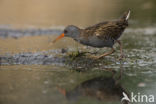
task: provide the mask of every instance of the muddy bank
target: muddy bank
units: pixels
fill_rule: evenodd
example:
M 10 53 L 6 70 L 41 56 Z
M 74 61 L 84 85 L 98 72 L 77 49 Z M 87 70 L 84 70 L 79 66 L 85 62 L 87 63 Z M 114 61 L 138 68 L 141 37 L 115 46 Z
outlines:
M 101 69 L 101 70 L 105 69 L 110 68 L 116 69 L 121 68 L 121 65 L 126 68 L 131 67 L 154 67 L 155 65 L 156 60 L 155 56 L 152 55 L 154 54 L 149 54 L 149 53 L 142 50 L 138 51 L 139 50 L 131 50 L 131 52 L 125 51 L 126 55 L 126 57 L 121 61 L 122 60 L 118 60 L 118 58 L 120 55 L 119 51 L 109 56 L 107 56 L 102 59 L 96 60 L 90 57 L 90 55 L 95 55 L 90 53 L 74 56 L 71 56 L 69 51 L 64 51 L 64 49 L 59 49 L 61 50 L 51 50 L 43 52 L 38 52 L 32 53 L 32 52 L 13 54 L 15 55 L 7 54 L 1 57 L 1 65 L 53 65 L 62 66 L 66 66 L 72 69 L 79 70 L 86 70 L 90 69 L 97 70 Z M 100 53 L 96 54 L 96 55 L 100 55 L 98 54 Z
M 26 53 L 21 53 L 13 55 L 9 54 L 4 55 L 6 56 L 1 56 L 1 65 L 13 65 L 17 64 L 16 65 L 20 64 L 29 65 L 35 65 L 35 64 L 43 65 L 54 64 L 52 65 L 58 64 L 60 65 L 64 63 L 65 61 L 64 57 L 58 57 L 53 54 L 48 55 L 47 53 L 49 53 L 47 52 L 38 52 L 34 53 L 28 52 Z M 53 51 L 53 50 L 48 52 L 53 52 L 56 53 Z M 59 53 L 58 51 L 57 53 Z
M 49 44 L 49 36 L 46 35 L 56 35 L 61 33 L 63 28 L 57 29 L 20 29 L 2 28 L 1 26 L 0 31 L 0 37 L 4 37 L 7 39 L 2 39 L 1 42 L 0 52 L 4 54 L 0 54 L 1 60 L 1 65 L 20 65 L 18 64 L 27 65 L 60 65 L 68 65 L 72 67 L 73 68 L 85 69 L 86 68 L 90 69 L 95 68 L 106 68 L 113 67 L 117 68 L 119 64 L 119 60 L 117 60 L 120 55 L 120 53 L 118 45 L 115 45 L 116 52 L 109 56 L 107 56 L 100 60 L 95 60 L 90 58 L 89 56 L 90 54 L 84 55 L 83 54 L 76 56 L 72 56 L 68 54 L 72 52 L 77 52 L 76 47 L 79 48 L 79 51 L 84 51 L 92 53 L 97 53 L 95 54 L 91 54 L 92 55 L 99 55 L 109 51 L 109 49 L 107 48 L 100 49 L 90 48 L 92 47 L 85 48 L 85 46 L 81 45 L 75 45 L 74 41 L 68 40 L 71 38 L 65 38 L 56 43 L 55 45 L 51 46 Z M 126 58 L 122 61 L 125 67 L 129 67 L 134 66 L 134 67 L 143 66 L 147 66 L 154 65 L 156 61 L 155 55 L 154 53 L 156 49 L 155 48 L 156 39 L 155 41 L 156 30 L 156 27 L 149 27 L 145 28 L 134 28 L 136 29 L 130 28 L 126 29 L 126 30 L 121 38 L 123 45 Z M 50 40 L 52 40 L 57 37 L 52 36 Z M 7 37 L 13 37 L 18 39 L 9 38 Z M 40 35 L 37 38 L 36 35 Z M 24 37 L 22 36 L 30 36 L 28 37 Z

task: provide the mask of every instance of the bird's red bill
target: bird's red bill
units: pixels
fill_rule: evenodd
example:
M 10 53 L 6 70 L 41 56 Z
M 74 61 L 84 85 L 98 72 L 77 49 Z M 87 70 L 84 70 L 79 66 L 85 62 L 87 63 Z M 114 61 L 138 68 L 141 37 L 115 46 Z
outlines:
M 63 33 L 52 42 L 54 43 L 58 40 L 64 37 L 64 33 Z

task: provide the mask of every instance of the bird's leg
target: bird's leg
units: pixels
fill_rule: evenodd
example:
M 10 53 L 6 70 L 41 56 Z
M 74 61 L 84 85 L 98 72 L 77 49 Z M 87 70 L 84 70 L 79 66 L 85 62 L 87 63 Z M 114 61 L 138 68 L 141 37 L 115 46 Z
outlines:
M 95 59 L 99 59 L 103 57 L 111 54 L 115 52 L 114 48 L 111 48 L 113 49 L 109 52 L 105 53 L 102 55 L 98 56 L 94 56 Z
M 117 40 L 118 45 L 119 43 L 120 49 L 120 58 L 119 59 L 125 58 L 124 57 L 122 46 L 122 43 L 119 41 L 121 40 Z

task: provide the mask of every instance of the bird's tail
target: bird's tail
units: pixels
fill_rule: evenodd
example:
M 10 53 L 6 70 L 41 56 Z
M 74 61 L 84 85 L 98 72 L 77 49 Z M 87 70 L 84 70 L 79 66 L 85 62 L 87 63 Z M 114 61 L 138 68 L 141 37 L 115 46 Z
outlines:
M 130 11 L 131 13 L 130 9 L 129 11 L 127 11 L 118 19 L 126 21 L 129 19 L 130 15 Z

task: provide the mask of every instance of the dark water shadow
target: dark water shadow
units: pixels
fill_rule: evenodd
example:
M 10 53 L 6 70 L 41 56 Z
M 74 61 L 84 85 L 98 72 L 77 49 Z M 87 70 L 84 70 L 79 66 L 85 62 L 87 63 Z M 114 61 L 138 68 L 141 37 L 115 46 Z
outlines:
M 121 102 L 121 99 L 124 97 L 123 92 L 129 97 L 129 92 L 122 86 L 122 82 L 121 84 L 120 81 L 122 78 L 123 71 L 121 67 L 119 74 L 118 76 L 118 72 L 114 71 L 115 70 L 109 69 L 110 72 L 111 70 L 112 74 L 108 76 L 109 75 L 103 75 L 86 80 L 80 83 L 72 89 L 67 91 L 68 90 L 58 87 L 57 88 L 61 94 L 63 94 L 69 102 L 77 102 L 83 98 L 89 98 L 97 100 L 101 102 L 120 102 L 123 104 L 128 104 L 130 103 L 126 100 L 124 100 Z

